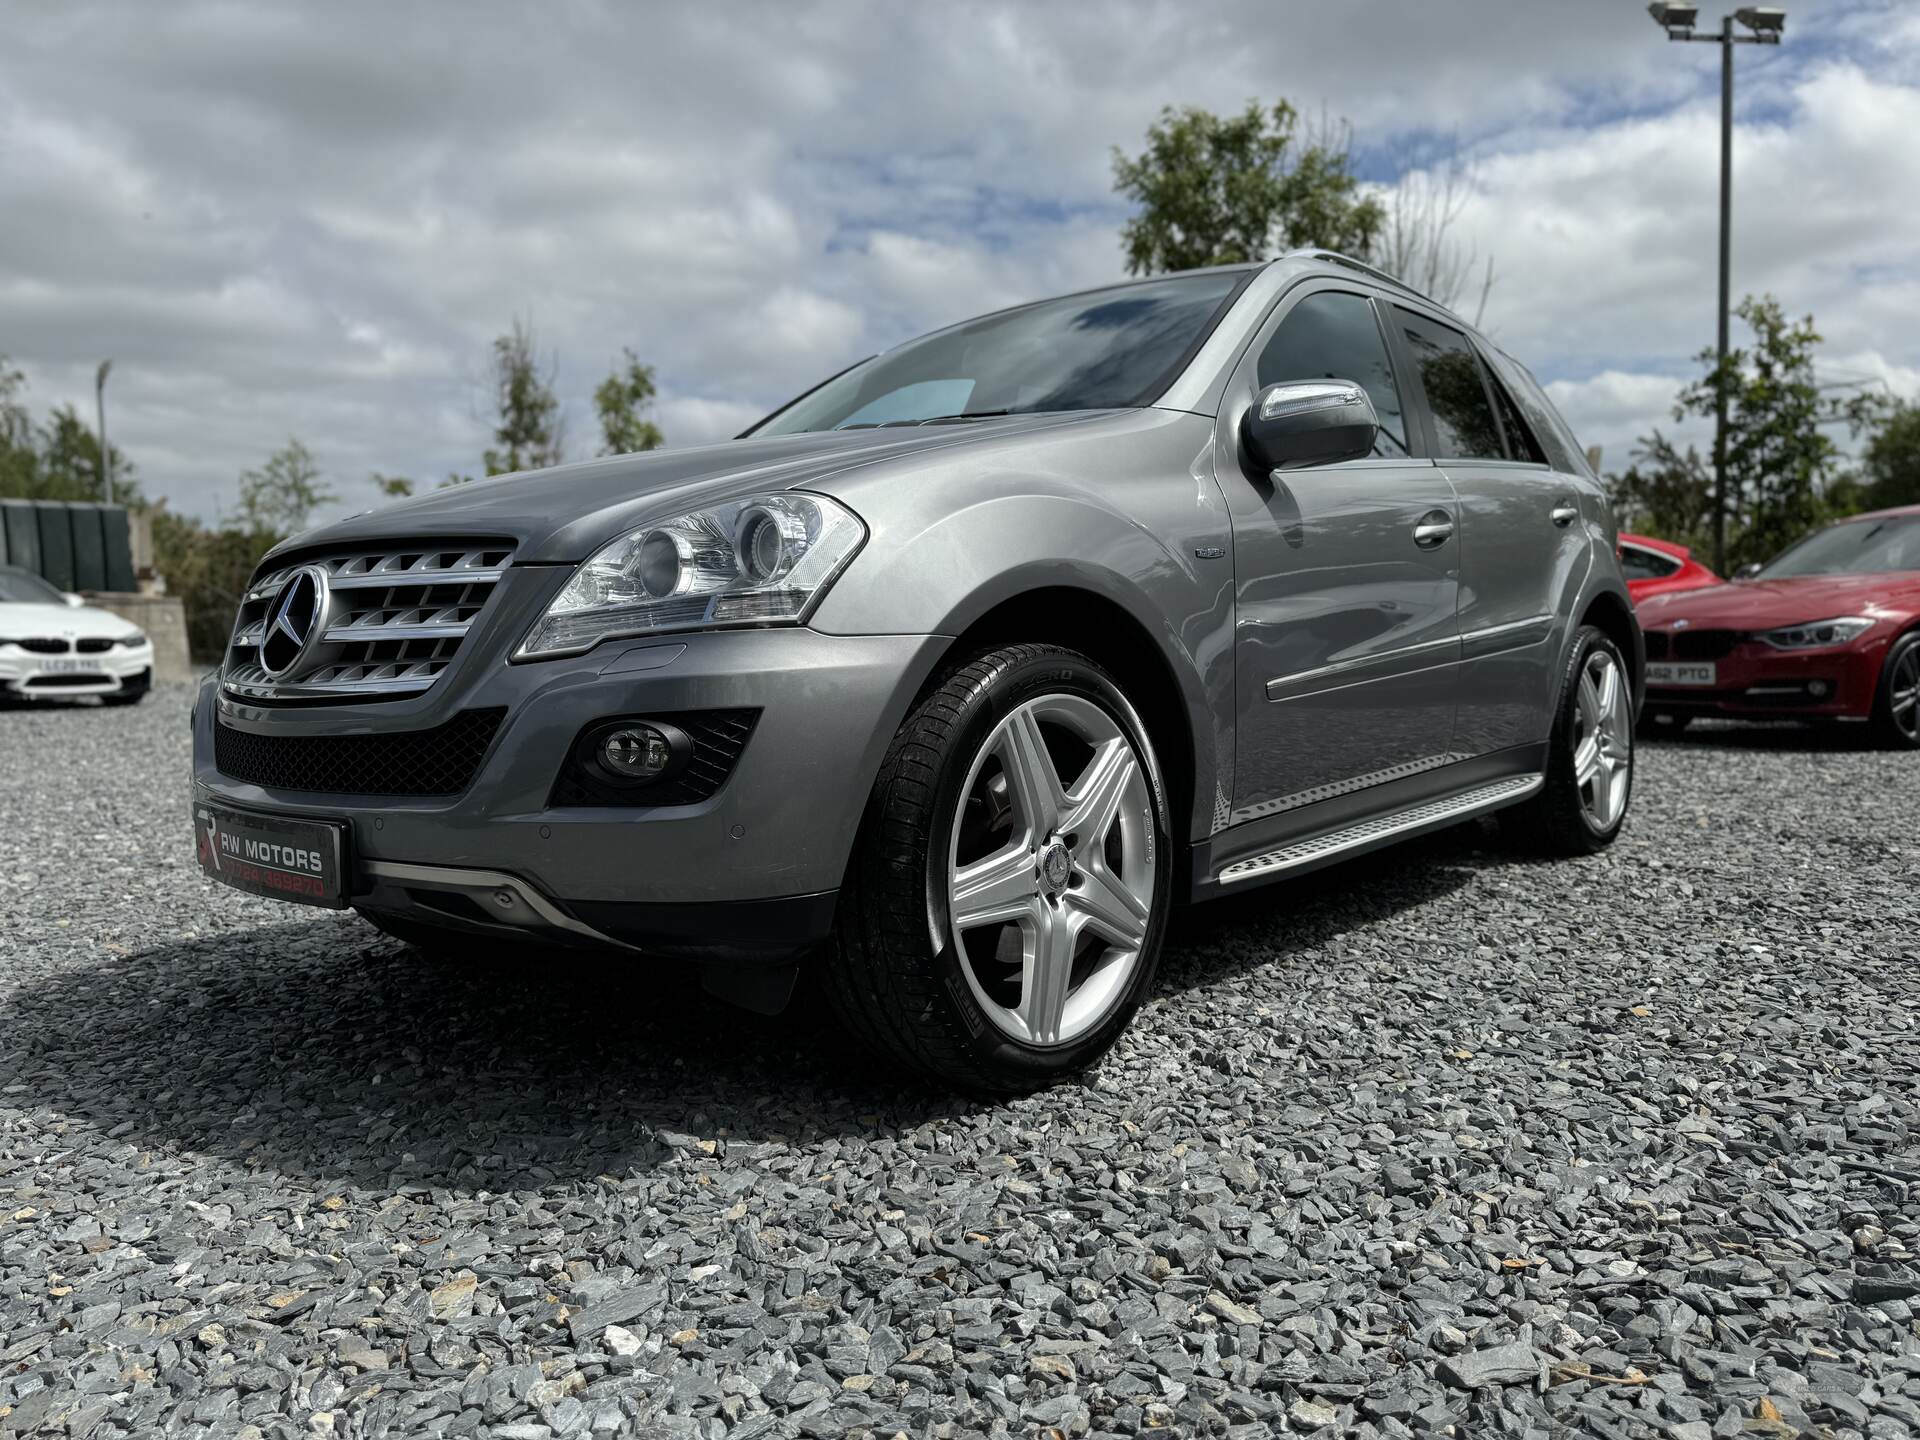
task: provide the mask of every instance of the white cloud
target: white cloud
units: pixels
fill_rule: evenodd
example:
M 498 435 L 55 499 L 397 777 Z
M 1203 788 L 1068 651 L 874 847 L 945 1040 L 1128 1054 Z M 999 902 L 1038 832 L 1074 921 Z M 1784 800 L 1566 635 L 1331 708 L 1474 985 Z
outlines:
M 89 403 L 93 363 L 113 355 L 110 426 L 152 492 L 212 514 L 243 469 L 298 433 L 357 507 L 372 468 L 428 479 L 475 467 L 488 430 L 479 389 L 489 340 L 522 315 L 554 355 L 577 451 L 592 449 L 590 391 L 626 346 L 657 367 L 669 443 L 719 439 L 858 356 L 974 312 L 1107 279 L 1121 270 L 1109 149 L 1133 146 L 1164 103 L 1228 108 L 1280 96 L 1354 120 L 1370 172 L 1456 135 L 1484 156 L 1464 225 L 1500 268 L 1487 322 L 1559 395 L 1581 435 L 1616 454 L 1667 413 L 1673 386 L 1712 334 L 1717 60 L 1709 46 L 1666 46 L 1637 5 L 1271 7 L 1265 0 L 1040 7 L 967 0 L 939 8 L 848 2 L 680 9 L 585 3 L 477 15 L 445 4 L 330 11 L 216 4 L 34 7 L 10 18 L 0 71 L 0 346 L 29 372 L 34 404 Z M 1817 315 L 1835 360 L 1915 388 L 1920 177 L 1920 27 L 1890 5 L 1799 0 L 1786 46 L 1742 51 L 1735 283 Z

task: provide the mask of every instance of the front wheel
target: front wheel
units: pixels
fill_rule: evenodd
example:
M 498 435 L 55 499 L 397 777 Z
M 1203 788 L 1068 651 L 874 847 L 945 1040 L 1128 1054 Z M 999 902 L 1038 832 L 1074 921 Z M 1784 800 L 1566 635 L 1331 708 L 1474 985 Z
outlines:
M 894 738 L 868 805 L 825 965 L 826 992 L 847 1026 L 886 1057 L 943 1083 L 990 1095 L 1028 1091 L 1090 1065 L 1118 1038 L 1152 982 L 1164 931 L 1174 866 L 1167 801 L 1150 737 L 1117 683 L 1088 658 L 1054 646 L 1020 644 L 984 653 L 954 671 L 917 705 Z
M 1920 630 L 1900 637 L 1891 648 L 1884 663 L 1873 712 L 1873 730 L 1880 744 L 1891 749 L 1920 749 Z
M 1543 789 L 1526 803 L 1501 812 L 1502 827 L 1524 846 L 1547 854 L 1589 855 L 1612 843 L 1625 819 L 1631 793 L 1634 730 L 1631 684 L 1620 650 L 1597 626 L 1583 626 L 1577 634 L 1563 676 L 1550 742 Z

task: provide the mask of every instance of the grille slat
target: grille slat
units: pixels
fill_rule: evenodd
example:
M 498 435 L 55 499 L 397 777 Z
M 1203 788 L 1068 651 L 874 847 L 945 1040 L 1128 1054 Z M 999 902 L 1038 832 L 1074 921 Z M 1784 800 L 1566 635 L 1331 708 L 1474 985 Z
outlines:
M 499 541 L 396 542 L 290 561 L 249 588 L 237 616 L 223 677 L 226 688 L 238 697 L 263 700 L 378 699 L 423 692 L 445 672 L 506 573 L 513 549 Z M 269 675 L 260 660 L 273 604 L 293 574 L 311 564 L 326 572 L 328 597 L 321 639 L 286 675 Z
M 504 708 L 464 711 L 443 725 L 427 730 L 351 736 L 276 735 L 243 731 L 215 721 L 215 765 L 228 778 L 273 789 L 342 795 L 451 797 L 467 790 L 506 712 Z

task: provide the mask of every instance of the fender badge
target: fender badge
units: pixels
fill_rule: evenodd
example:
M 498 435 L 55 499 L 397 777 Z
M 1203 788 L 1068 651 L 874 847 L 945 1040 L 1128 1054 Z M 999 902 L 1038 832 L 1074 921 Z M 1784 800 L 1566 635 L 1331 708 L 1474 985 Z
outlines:
M 1193 553 L 1197 559 L 1216 559 L 1223 558 L 1226 553 L 1224 547 L 1208 545 L 1195 548 Z

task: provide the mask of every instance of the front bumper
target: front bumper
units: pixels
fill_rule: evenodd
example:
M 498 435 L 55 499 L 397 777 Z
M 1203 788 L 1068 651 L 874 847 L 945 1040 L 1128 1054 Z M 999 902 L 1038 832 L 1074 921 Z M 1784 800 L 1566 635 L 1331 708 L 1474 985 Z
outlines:
M 131 648 L 118 647 L 96 654 L 41 655 L 14 645 L 0 645 L 0 696 L 32 700 L 55 700 L 143 691 L 150 685 L 154 654 L 150 643 Z
M 267 708 L 232 700 L 210 676 L 198 693 L 194 719 L 194 798 L 249 810 L 333 820 L 347 824 L 351 903 L 360 908 L 477 932 L 532 931 L 561 942 L 610 941 L 657 953 L 710 957 L 797 953 L 825 935 L 871 786 L 890 739 L 946 643 L 935 636 L 836 636 L 797 628 L 696 634 L 608 644 L 582 657 L 515 665 L 493 657 L 449 674 L 430 694 L 431 704 Z M 215 762 L 216 725 L 263 735 L 365 735 L 430 727 L 463 710 L 502 706 L 507 711 L 466 791 L 450 799 L 334 794 L 268 788 L 223 775 Z M 729 778 L 712 798 L 690 805 L 613 807 L 553 805 L 554 783 L 580 730 L 607 717 L 735 708 L 761 712 Z
M 1850 646 L 1786 652 L 1756 640 L 1742 640 L 1714 661 L 1714 684 L 1671 686 L 1649 677 L 1645 708 L 1651 711 L 1694 716 L 1720 715 L 1747 718 L 1864 718 L 1871 715 L 1887 640 L 1870 635 Z

